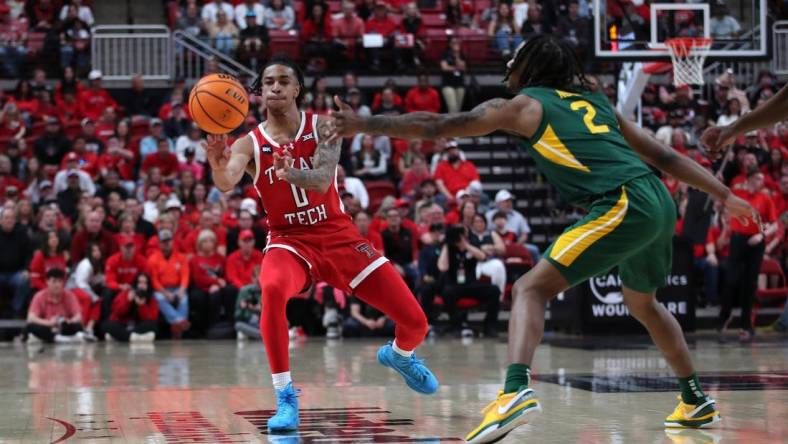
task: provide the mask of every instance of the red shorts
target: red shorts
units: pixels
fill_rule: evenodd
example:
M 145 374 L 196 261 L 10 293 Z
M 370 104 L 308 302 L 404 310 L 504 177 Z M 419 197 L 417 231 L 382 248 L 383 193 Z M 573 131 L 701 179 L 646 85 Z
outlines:
M 337 231 L 331 232 L 318 231 L 310 232 L 299 232 L 298 234 L 272 233 L 265 248 L 264 252 L 274 248 L 279 248 L 289 251 L 299 257 L 307 264 L 311 276 L 314 282 L 325 281 L 330 285 L 347 293 L 351 293 L 362 281 L 378 268 L 388 262 L 368 241 L 359 234 L 357 229 L 353 224 L 349 223 Z

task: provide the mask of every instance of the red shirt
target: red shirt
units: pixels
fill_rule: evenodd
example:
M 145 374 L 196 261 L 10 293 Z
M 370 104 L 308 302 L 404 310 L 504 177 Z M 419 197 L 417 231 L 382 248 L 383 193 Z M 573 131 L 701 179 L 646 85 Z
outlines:
M 721 247 L 717 247 L 717 243 L 720 238 L 722 234 L 721 227 L 713 226 L 709 228 L 706 242 L 707 244 L 711 243 L 715 245 L 715 255 L 719 258 L 726 258 L 729 254 L 729 250 L 730 232 L 729 230 L 724 243 Z
M 146 258 L 140 254 L 136 254 L 130 261 L 124 259 L 122 253 L 119 252 L 109 257 L 106 263 L 105 270 L 106 286 L 111 290 L 118 291 L 121 284 L 133 284 L 135 276 L 141 272 L 147 272 Z
M 111 312 L 109 319 L 116 322 L 127 324 L 131 321 L 156 321 L 158 318 L 159 305 L 155 297 L 150 297 L 144 305 L 138 305 L 130 301 L 128 297 L 128 289 L 116 295 L 112 303 Z M 131 310 L 132 304 L 136 305 L 135 316 Z
M 64 122 L 81 120 L 83 117 L 79 108 L 78 102 L 75 101 L 71 102 L 67 102 L 61 99 L 56 99 L 56 103 L 58 108 L 58 116 L 60 120 Z
M 236 288 L 240 288 L 246 285 L 252 284 L 256 278 L 253 274 L 254 268 L 260 265 L 264 256 L 259 250 L 253 249 L 249 258 L 244 257 L 241 250 L 239 249 L 232 253 L 227 257 L 226 270 L 227 281 Z
M 440 111 L 441 105 L 439 94 L 435 89 L 430 87 L 425 90 L 417 86 L 410 89 L 407 93 L 405 99 L 405 107 L 407 112 L 426 111 L 436 113 Z
M 356 44 L 356 38 L 361 38 L 365 31 L 364 21 L 360 17 L 355 16 L 349 21 L 343 16 L 333 22 L 334 37 L 343 40 L 346 44 L 350 43 L 348 46 Z
M 207 293 L 212 285 L 218 285 L 218 280 L 225 277 L 225 258 L 217 252 L 210 256 L 194 255 L 190 262 L 190 267 L 192 282 L 193 286 Z
M 776 221 L 777 216 L 774 204 L 771 198 L 766 194 L 760 191 L 752 193 L 744 189 L 734 189 L 734 194 L 748 202 L 759 214 L 763 223 L 770 223 Z M 741 224 L 738 218 L 731 218 L 731 231 L 740 234 L 750 236 L 760 233 L 760 227 L 753 221 L 751 217 L 746 217 L 747 224 Z
M 382 19 L 377 19 L 374 15 L 369 17 L 365 25 L 365 33 L 375 33 L 380 34 L 385 37 L 387 37 L 394 33 L 397 28 L 397 24 L 389 17 L 387 16 Z
M 77 161 L 78 163 L 78 168 L 84 171 L 94 178 L 97 176 L 98 170 L 98 155 L 92 152 L 88 152 L 78 153 L 74 152 L 78 157 Z M 68 167 L 66 166 L 67 160 L 65 155 L 61 163 L 61 170 L 64 170 Z
M 162 153 L 158 151 L 147 156 L 142 163 L 142 171 L 148 171 L 153 167 L 159 167 L 160 170 L 163 177 L 168 177 L 177 173 L 179 168 L 177 156 L 170 152 Z
M 199 234 L 204 229 L 198 226 L 189 233 L 184 239 L 181 245 L 183 249 L 182 252 L 188 254 L 196 254 L 196 244 Z M 227 230 L 221 226 L 211 228 L 217 239 L 217 246 L 226 246 Z
M 29 312 L 33 313 L 40 318 L 49 320 L 54 318 L 61 317 L 68 319 L 72 318 L 81 311 L 79 303 L 76 297 L 71 291 L 65 290 L 62 295 L 58 298 L 51 297 L 49 291 L 45 289 L 35 294 L 29 308 Z
M 98 159 L 97 165 L 99 170 L 109 170 L 113 169 L 117 171 L 120 177 L 124 180 L 134 180 L 134 166 L 136 162 L 136 157 L 132 159 L 127 159 L 118 154 L 111 154 L 107 152 L 101 155 Z
M 115 134 L 115 125 L 110 123 L 99 122 L 96 126 L 96 135 L 102 142 L 107 143 L 108 139 Z
M 144 235 L 136 232 L 130 235 L 121 233 L 114 234 L 115 243 L 120 246 L 120 241 L 122 237 L 132 236 L 135 246 L 135 252 L 144 256 L 146 255 L 145 253 L 147 246 L 147 241 Z
M 70 257 L 71 264 L 77 264 L 86 256 L 88 244 L 91 240 L 98 242 L 104 256 L 105 257 L 114 253 L 117 249 L 117 245 L 114 241 L 114 236 L 109 231 L 102 229 L 98 234 L 94 235 L 89 233 L 83 229 L 75 234 L 71 240 Z
M 45 255 L 43 251 L 39 250 L 35 252 L 30 264 L 30 284 L 33 289 L 38 290 L 44 289 L 46 286 L 46 273 L 51 269 L 57 268 L 66 271 L 67 267 L 65 254 L 61 253 L 55 256 L 51 256 Z
M 473 180 L 479 181 L 479 175 L 475 166 L 472 162 L 465 160 L 460 162 L 460 166 L 456 169 L 446 160 L 439 162 L 434 175 L 435 180 L 441 180 L 453 197 L 459 190 L 466 189 Z
M 301 40 L 305 42 L 312 39 L 323 40 L 331 40 L 334 34 L 330 15 L 326 14 L 325 18 L 323 22 L 322 29 L 311 19 L 306 20 L 303 22 L 300 34 Z
M 118 106 L 115 101 L 105 89 L 93 90 L 95 89 L 85 89 L 78 93 L 77 101 L 79 104 L 80 114 L 93 120 L 96 122 L 107 107 L 112 107 L 117 110 Z

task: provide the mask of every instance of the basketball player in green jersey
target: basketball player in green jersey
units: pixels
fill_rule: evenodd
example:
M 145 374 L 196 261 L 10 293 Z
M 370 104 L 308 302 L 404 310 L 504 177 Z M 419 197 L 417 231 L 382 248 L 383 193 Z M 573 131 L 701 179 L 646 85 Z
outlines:
M 618 266 L 625 300 L 630 313 L 643 324 L 677 376 L 682 398 L 674 412 L 664 420 L 667 427 L 704 427 L 721 420 L 713 400 L 704 393 L 694 369 L 683 334 L 677 321 L 655 298 L 655 290 L 664 285 L 671 267 L 672 241 L 677 211 L 668 191 L 643 161 L 719 199 L 733 216 L 751 215 L 752 209 L 696 162 L 661 144 L 633 123 L 616 114 L 604 94 L 586 92 L 586 81 L 573 51 L 552 37 L 542 35 L 520 46 L 507 66 L 505 82 L 517 95 L 510 100 L 498 98 L 483 103 L 469 112 L 455 114 L 411 113 L 399 116 L 359 117 L 336 97 L 340 111 L 334 113 L 334 137 L 347 136 L 360 132 L 402 138 L 432 139 L 442 137 L 480 136 L 499 130 L 518 136 L 544 176 L 569 202 L 587 210 L 587 216 L 564 232 L 547 250 L 542 260 L 515 284 L 508 336 L 510 361 L 503 390 L 482 412 L 485 418 L 465 439 L 471 443 L 495 442 L 526 421 L 530 413 L 542 410 L 537 397 L 529 387 L 532 358 L 543 335 L 546 304 L 562 291 Z

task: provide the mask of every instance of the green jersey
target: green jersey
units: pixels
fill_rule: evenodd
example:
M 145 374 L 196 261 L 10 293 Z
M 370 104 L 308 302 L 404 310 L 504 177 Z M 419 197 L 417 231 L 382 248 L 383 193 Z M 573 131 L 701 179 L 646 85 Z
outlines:
M 542 121 L 534 136 L 524 142 L 523 147 L 530 152 L 541 172 L 566 201 L 585 208 L 598 197 L 635 178 L 652 173 L 649 168 L 628 144 L 622 135 L 616 115 L 604 93 L 576 93 L 540 87 L 529 87 L 520 92 L 540 102 L 543 110 Z

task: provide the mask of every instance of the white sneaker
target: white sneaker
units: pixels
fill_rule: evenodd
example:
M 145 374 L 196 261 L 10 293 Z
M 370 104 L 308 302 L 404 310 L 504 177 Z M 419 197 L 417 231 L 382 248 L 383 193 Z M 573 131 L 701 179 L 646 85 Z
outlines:
M 105 332 L 104 337 L 106 343 L 116 342 L 114 338 L 110 333 L 106 333 Z
M 338 310 L 334 308 L 330 308 L 325 310 L 322 321 L 323 327 L 328 328 L 332 326 L 337 324 L 339 320 Z
M 71 336 L 63 335 L 59 334 L 55 335 L 54 340 L 55 343 L 64 344 L 68 344 L 77 343 L 82 341 L 79 336 L 79 333 L 83 333 L 81 332 L 80 332 L 76 335 L 69 335 Z
M 335 326 L 331 326 L 327 328 L 326 338 L 329 339 L 337 339 L 341 337 L 341 333 L 339 328 Z
M 42 340 L 36 336 L 32 334 L 28 333 L 26 343 L 29 345 L 34 345 L 41 344 Z
M 463 328 L 461 332 L 461 337 L 464 338 L 473 338 L 474 336 L 474 332 L 472 329 L 468 328 Z
M 238 330 L 236 335 L 237 341 L 244 341 L 248 338 L 247 337 L 243 332 L 239 331 Z
M 79 333 L 84 333 L 81 336 L 84 341 L 87 342 L 96 342 L 97 338 L 96 337 L 92 331 L 85 331 Z
M 153 342 L 155 339 L 155 332 L 149 332 L 140 334 L 133 332 L 131 333 L 129 338 L 130 342 Z

